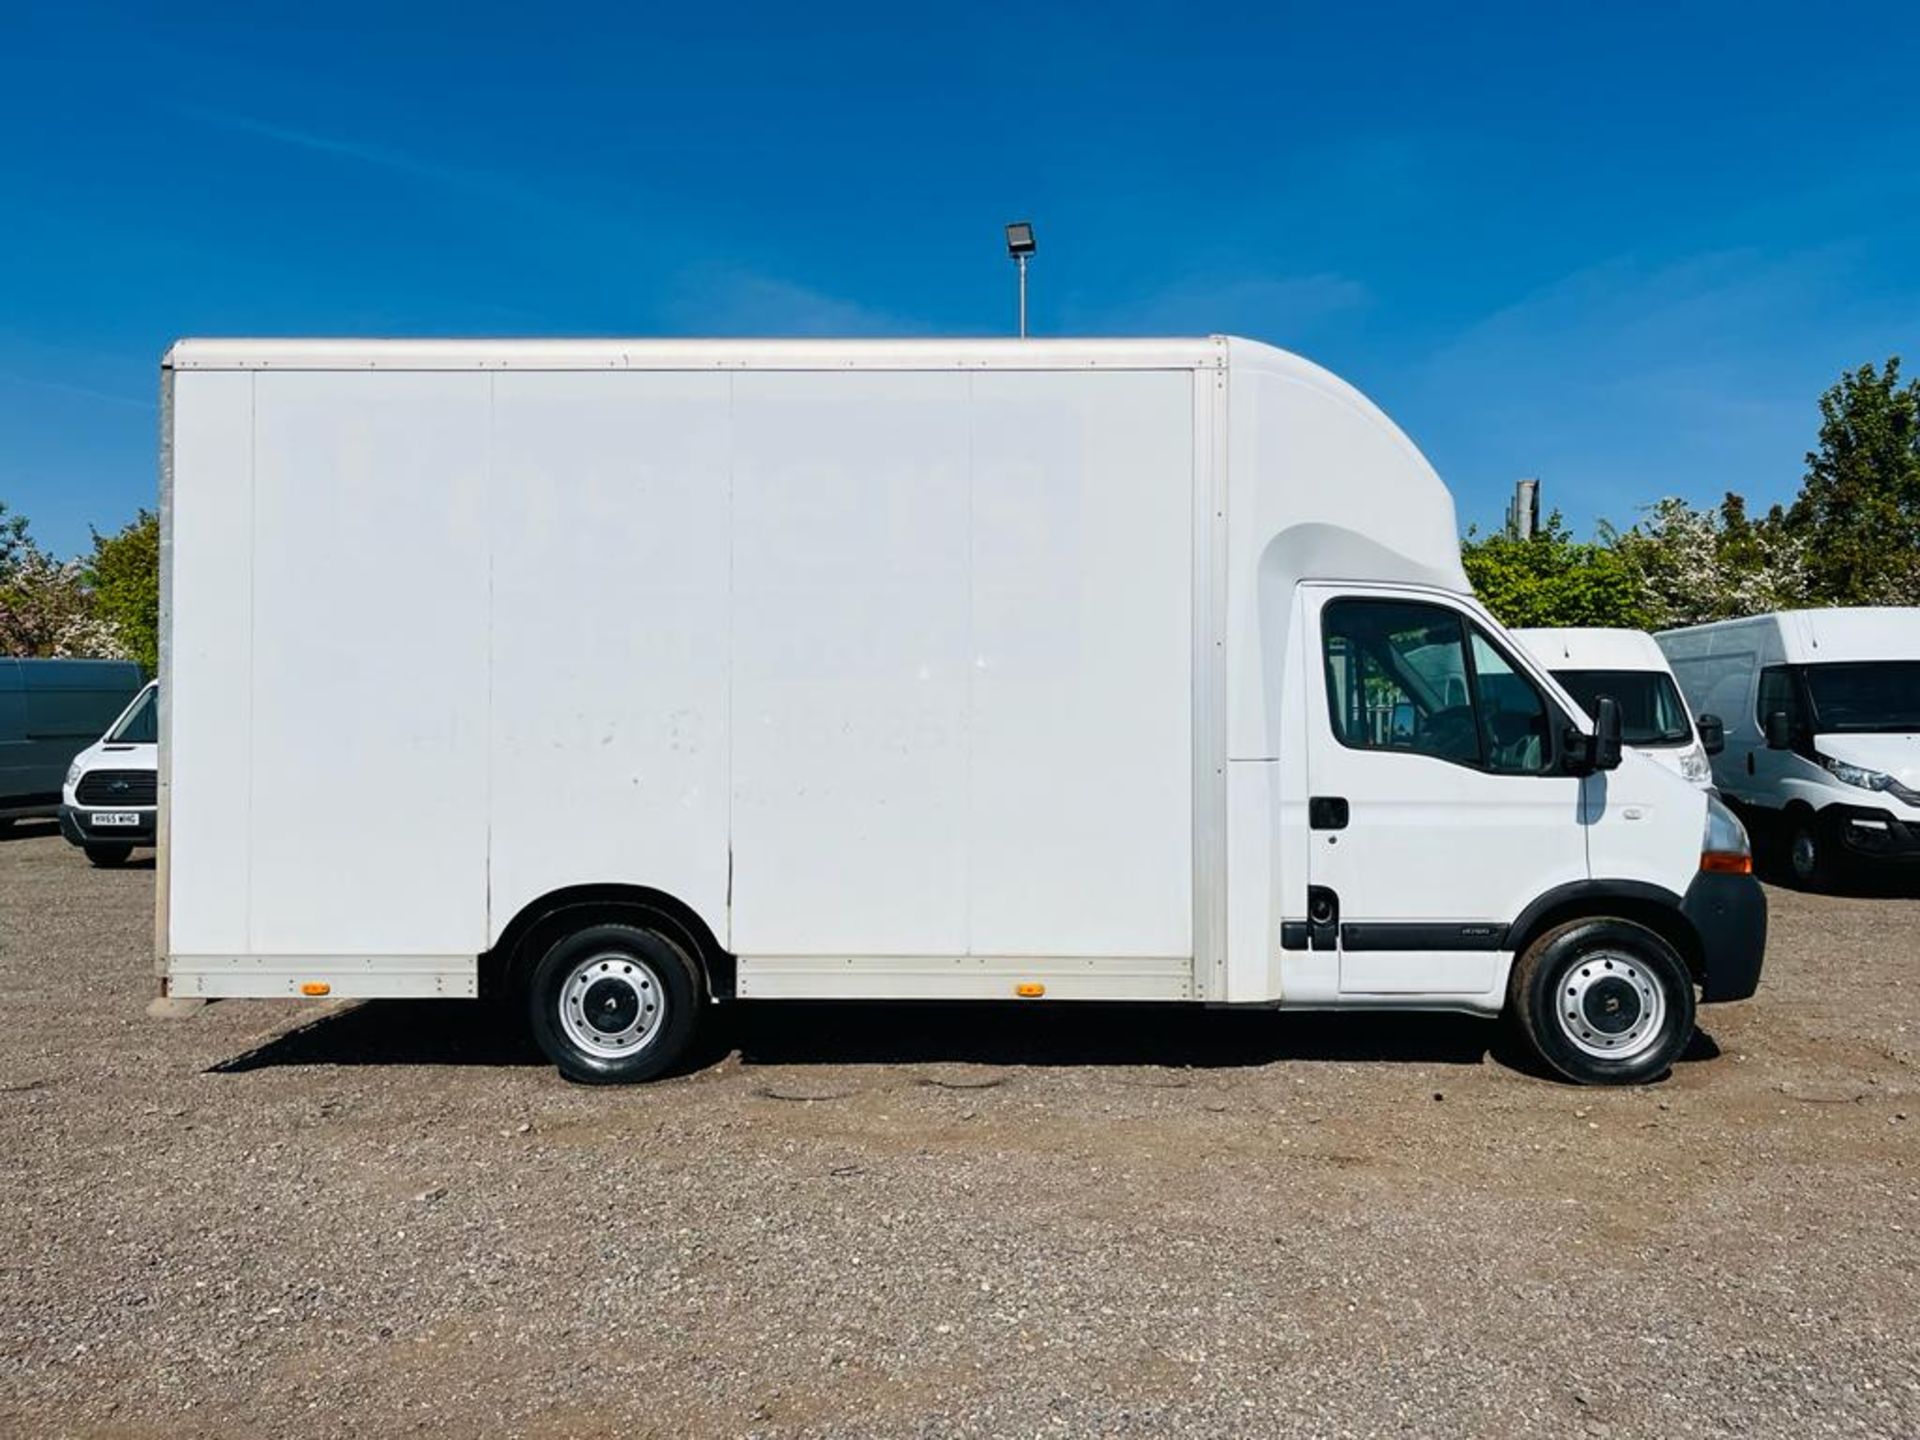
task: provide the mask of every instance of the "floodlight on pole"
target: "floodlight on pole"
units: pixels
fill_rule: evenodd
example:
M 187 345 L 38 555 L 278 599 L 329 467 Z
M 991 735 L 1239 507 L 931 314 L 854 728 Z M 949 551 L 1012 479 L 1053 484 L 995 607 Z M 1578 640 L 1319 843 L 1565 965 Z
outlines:
M 1027 335 L 1027 270 L 1029 258 L 1035 253 L 1037 247 L 1032 223 L 1027 220 L 1006 225 L 1005 232 L 1008 255 L 1016 262 L 1018 277 L 1018 335 L 1024 339 Z

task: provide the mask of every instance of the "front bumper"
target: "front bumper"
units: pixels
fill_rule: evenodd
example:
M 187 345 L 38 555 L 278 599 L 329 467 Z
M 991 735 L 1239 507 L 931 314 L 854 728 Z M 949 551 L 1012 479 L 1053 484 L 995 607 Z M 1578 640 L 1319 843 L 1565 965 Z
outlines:
M 152 809 L 113 812 L 106 807 L 78 807 L 62 804 L 59 811 L 60 827 L 65 838 L 75 845 L 81 846 L 120 843 L 152 847 L 156 837 L 156 811 Z M 140 824 L 133 826 L 97 826 L 94 817 L 101 813 L 136 813 L 142 816 Z
M 1920 862 L 1920 824 L 1902 820 L 1882 808 L 1835 805 L 1821 811 L 1821 817 L 1846 853 L 1864 860 L 1899 862 Z
M 1767 908 L 1763 889 L 1755 876 L 1703 871 L 1696 874 L 1679 907 L 1700 938 L 1702 960 L 1702 1000 L 1708 1003 L 1746 999 L 1756 992 L 1763 963 L 1767 930 Z

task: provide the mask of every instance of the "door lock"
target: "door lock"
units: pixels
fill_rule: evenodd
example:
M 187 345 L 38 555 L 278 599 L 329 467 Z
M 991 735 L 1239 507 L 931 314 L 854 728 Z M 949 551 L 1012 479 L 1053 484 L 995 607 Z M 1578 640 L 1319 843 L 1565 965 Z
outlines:
M 1307 896 L 1309 931 L 1309 948 L 1318 951 L 1331 951 L 1337 949 L 1339 918 L 1339 901 L 1336 891 L 1324 886 L 1309 886 Z

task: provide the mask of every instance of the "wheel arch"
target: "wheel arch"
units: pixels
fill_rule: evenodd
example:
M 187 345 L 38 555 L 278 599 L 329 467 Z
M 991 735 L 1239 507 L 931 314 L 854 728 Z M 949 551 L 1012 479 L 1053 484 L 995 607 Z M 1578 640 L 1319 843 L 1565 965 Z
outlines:
M 1675 948 L 1696 983 L 1705 983 L 1705 948 L 1696 927 L 1682 910 L 1682 897 L 1660 886 L 1645 882 L 1622 880 L 1575 881 L 1549 891 L 1534 900 L 1508 930 L 1510 950 L 1517 959 L 1545 932 L 1574 920 L 1612 918 L 1638 924 L 1659 935 Z
M 609 882 L 567 886 L 530 900 L 504 927 L 494 947 L 480 957 L 479 982 L 482 997 L 512 995 L 541 955 L 563 932 L 601 921 L 640 922 L 674 937 L 695 961 L 711 999 L 731 999 L 734 993 L 735 961 L 697 910 L 668 892 L 634 884 Z

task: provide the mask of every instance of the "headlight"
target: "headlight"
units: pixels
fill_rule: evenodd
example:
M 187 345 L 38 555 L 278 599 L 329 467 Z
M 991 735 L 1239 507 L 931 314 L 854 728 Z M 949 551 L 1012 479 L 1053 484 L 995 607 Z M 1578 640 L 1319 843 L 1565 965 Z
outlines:
M 1723 873 L 1748 874 L 1752 873 L 1752 855 L 1749 837 L 1739 818 L 1716 797 L 1709 795 L 1702 843 L 1701 870 Z
M 1843 783 L 1875 791 L 1884 791 L 1894 787 L 1895 781 L 1891 775 L 1855 765 L 1823 755 L 1816 755 L 1816 761 Z
M 71 787 L 75 785 L 84 771 L 80 759 L 76 758 L 71 762 L 65 778 L 64 786 Z
M 1679 761 L 1682 777 L 1692 783 L 1705 786 L 1711 779 L 1711 767 L 1710 762 L 1703 748 L 1697 742 L 1680 753 Z

